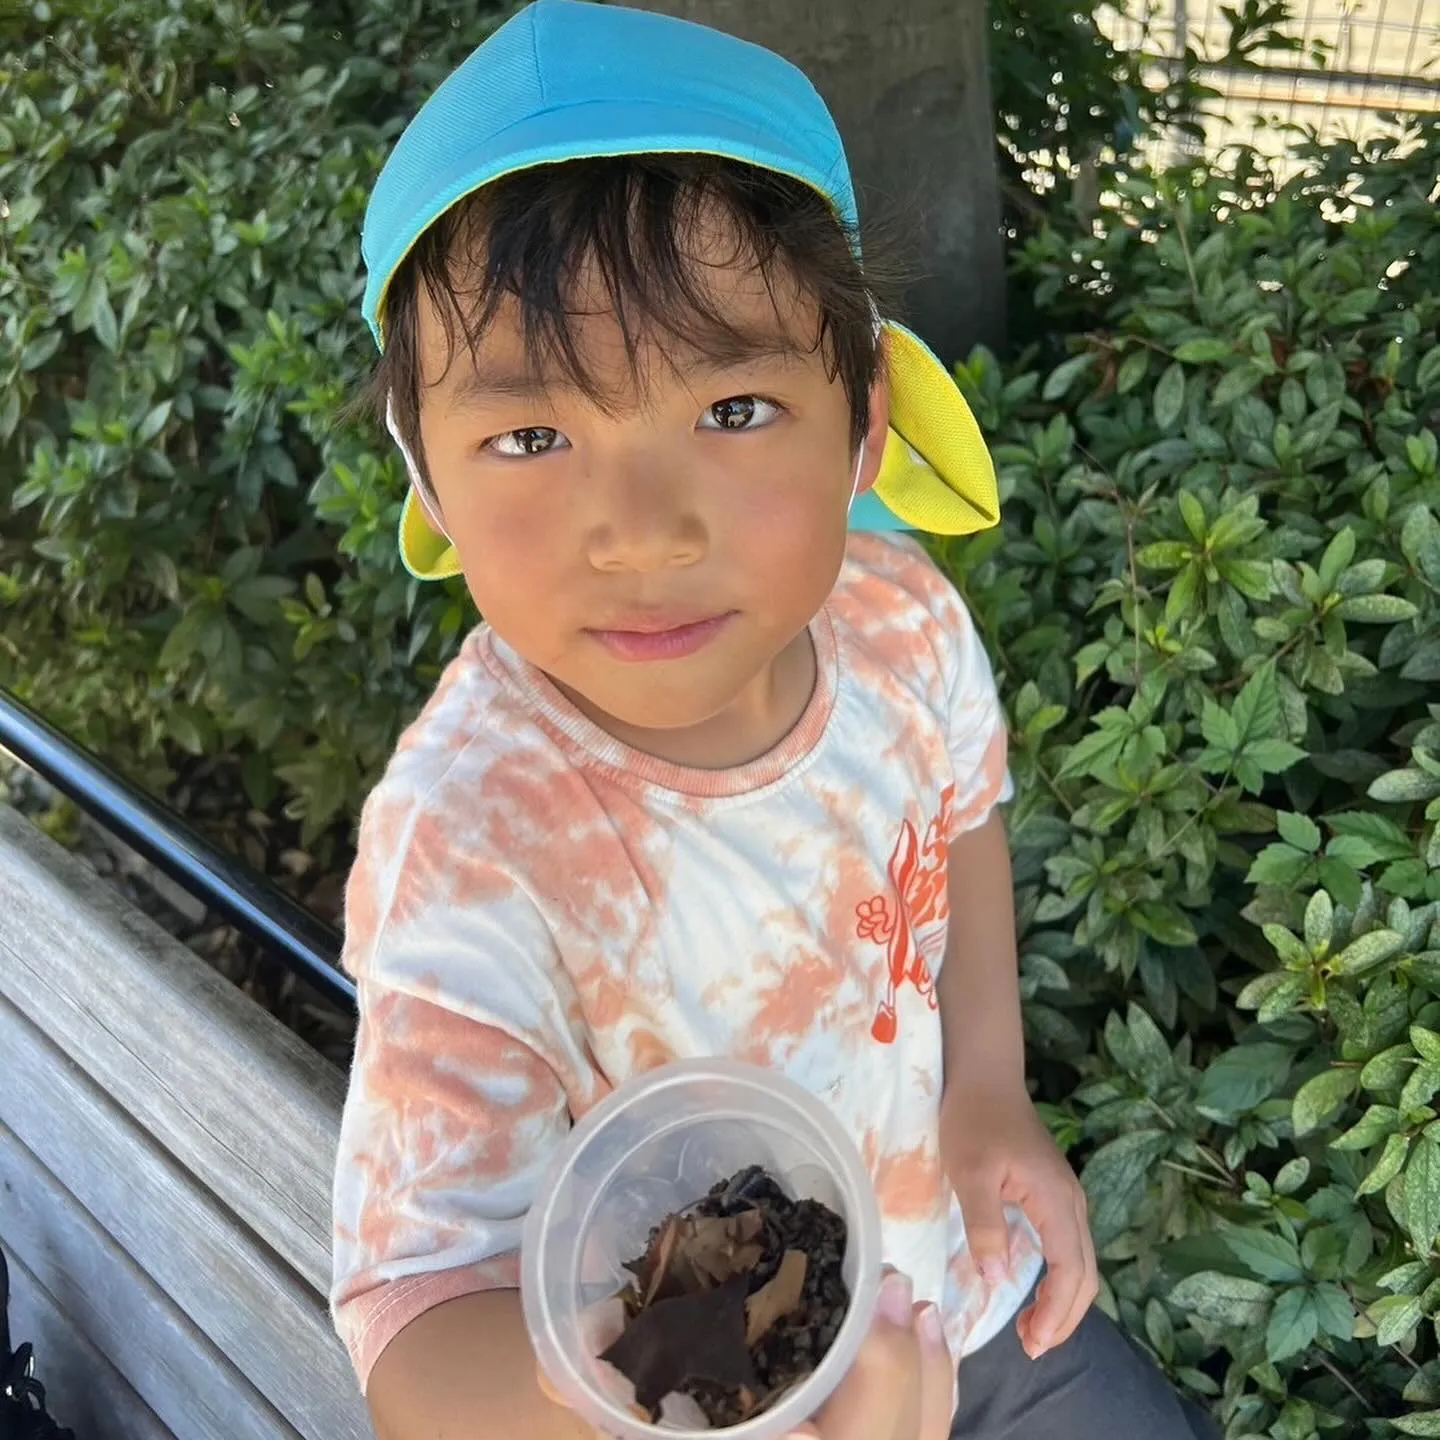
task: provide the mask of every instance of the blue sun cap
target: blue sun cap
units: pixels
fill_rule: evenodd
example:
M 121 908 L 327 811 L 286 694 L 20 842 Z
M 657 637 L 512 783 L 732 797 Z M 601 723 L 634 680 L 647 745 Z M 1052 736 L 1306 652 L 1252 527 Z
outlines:
M 536 0 L 495 31 L 436 90 L 398 140 L 379 175 L 366 213 L 361 243 L 367 278 L 362 310 L 378 347 L 385 348 L 385 296 L 396 273 L 425 231 L 454 205 L 502 177 L 539 166 L 583 159 L 664 153 L 710 155 L 789 176 L 820 193 L 852 234 L 858 222 L 856 198 L 840 134 L 824 102 L 803 72 L 771 51 L 699 24 L 619 6 L 574 0 Z M 881 320 L 891 401 L 890 428 L 876 485 L 858 499 L 850 518 L 851 529 L 916 529 L 958 536 L 995 525 L 999 516 L 995 472 L 978 426 L 952 375 L 915 335 L 894 321 Z M 399 545 L 405 565 L 418 579 L 443 579 L 461 573 L 461 558 L 421 501 L 418 467 L 391 417 L 390 428 L 405 457 L 412 485 L 402 510 Z
M 394 274 L 425 230 L 460 200 L 509 173 L 576 159 L 662 153 L 712 154 L 792 176 L 822 193 L 848 226 L 857 223 L 855 195 L 841 138 L 826 105 L 802 71 L 769 50 L 704 26 L 649 12 L 572 0 L 537 0 L 500 27 L 443 82 L 401 136 L 377 180 L 365 217 L 361 248 L 368 275 L 362 310 L 378 346 L 384 346 L 384 299 Z

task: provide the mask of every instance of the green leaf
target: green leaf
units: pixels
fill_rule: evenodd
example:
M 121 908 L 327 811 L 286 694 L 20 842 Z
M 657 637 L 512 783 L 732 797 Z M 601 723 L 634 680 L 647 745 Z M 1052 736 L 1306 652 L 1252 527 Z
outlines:
M 1371 1169 L 1356 1188 L 1357 1197 L 1380 1192 L 1399 1174 L 1407 1156 L 1410 1143 L 1409 1137 L 1402 1133 L 1395 1133 L 1387 1138 L 1381 1154 Z
M 1135 927 L 1162 945 L 1181 947 L 1193 945 L 1197 938 L 1195 930 L 1188 919 L 1174 907 L 1156 901 L 1144 901 L 1133 907 L 1128 913 Z
M 1381 1105 L 1371 1105 L 1359 1121 L 1335 1140 L 1330 1142 L 1331 1148 L 1341 1150 L 1356 1150 L 1367 1149 L 1393 1134 L 1400 1128 L 1402 1122 L 1398 1111 L 1393 1107 Z
M 1367 839 L 1352 835 L 1342 835 L 1334 838 L 1326 847 L 1328 857 L 1356 870 L 1362 870 L 1386 858 L 1384 852 Z
M 1408 1231 L 1419 1255 L 1428 1255 L 1440 1230 L 1440 1144 L 1423 1134 L 1414 1143 L 1404 1170 L 1404 1206 Z
M 1116 383 L 1117 393 L 1123 396 L 1133 390 L 1147 374 L 1150 363 L 1150 351 L 1143 349 L 1137 349 L 1126 356 L 1119 369 Z
M 1359 1077 L 1354 1069 L 1328 1069 L 1317 1074 L 1303 1084 L 1297 1092 L 1292 1103 L 1292 1126 L 1297 1137 L 1310 1133 L 1342 1107 L 1354 1091 Z
M 1305 1273 L 1298 1248 L 1293 1240 L 1258 1228 L 1227 1225 L 1220 1232 L 1227 1248 L 1253 1275 L 1263 1280 L 1292 1284 L 1303 1279 Z
M 1318 953 L 1329 946 L 1333 933 L 1334 910 L 1330 895 L 1324 889 L 1315 891 L 1307 904 L 1304 921 L 1304 941 L 1309 949 Z
M 1260 601 L 1269 599 L 1274 589 L 1270 565 L 1259 561 L 1220 558 L 1215 563 L 1221 578 L 1249 599 Z
M 1321 598 L 1335 592 L 1340 576 L 1349 566 L 1354 556 L 1356 541 L 1354 531 L 1347 526 L 1338 532 L 1327 545 L 1318 568 L 1319 593 Z
M 1440 1062 L 1440 1034 L 1417 1024 L 1411 1026 L 1409 1033 L 1411 1042 L 1417 1052 L 1424 1060 L 1434 1063 Z
M 1256 857 L 1247 875 L 1247 880 L 1253 884 L 1263 884 L 1287 887 L 1297 885 L 1313 866 L 1313 857 L 1288 845 L 1282 844 L 1272 844 L 1265 847 Z
M 1258 1011 L 1257 1019 L 1263 1024 L 1288 1013 L 1308 997 L 1310 981 L 1307 975 L 1281 971 L 1275 971 L 1257 977 L 1245 986 L 1236 1000 L 1237 1009 L 1254 1009 Z
M 1304 1156 L 1296 1156 L 1285 1163 L 1277 1173 L 1273 1185 L 1275 1193 L 1282 1196 L 1294 1194 L 1305 1185 L 1310 1173 L 1310 1160 Z
M 92 323 L 94 334 L 104 348 L 113 354 L 119 347 L 119 329 L 116 315 L 108 295 L 102 293 L 95 302 L 92 318 Z
M 1175 1340 L 1173 1324 L 1162 1301 L 1153 1297 L 1147 1302 L 1144 1318 L 1146 1338 L 1163 1363 L 1170 1364 L 1174 1358 Z
M 1236 698 L 1231 713 L 1242 742 L 1246 743 L 1282 734 L 1283 720 L 1274 664 L 1266 664 L 1253 675 Z
M 1280 1363 L 1306 1350 L 1315 1339 L 1319 1326 L 1319 1320 L 1312 1297 L 1307 1290 L 1296 1288 L 1287 1291 L 1280 1295 L 1272 1310 L 1266 1333 L 1266 1353 L 1272 1363 Z
M 1415 1058 L 1409 1044 L 1393 1045 L 1373 1056 L 1366 1062 L 1361 1072 L 1361 1084 L 1366 1090 L 1379 1091 L 1400 1088 L 1411 1073 Z
M 1307 969 L 1311 962 L 1311 955 L 1305 945 L 1291 932 L 1286 927 L 1273 923 L 1267 923 L 1262 926 L 1263 935 L 1286 967 L 1293 969 Z
M 1319 850 L 1322 840 L 1321 830 L 1309 817 L 1293 812 L 1279 812 L 1276 817 L 1277 827 L 1282 839 L 1299 849 L 1309 852 L 1315 852 Z
M 1048 376 L 1041 393 L 1041 398 L 1046 401 L 1056 401 L 1066 395 L 1077 378 L 1092 368 L 1095 362 L 1096 356 L 1094 352 L 1088 352 L 1072 357 L 1061 364 Z
M 1440 1437 L 1440 1410 L 1419 1412 L 1394 1418 L 1389 1423 L 1405 1435 L 1424 1437 Z
M 1126 1229 L 1135 1206 L 1146 1192 L 1153 1167 L 1171 1148 L 1170 1135 L 1156 1129 L 1143 1129 L 1124 1134 L 1100 1146 L 1085 1165 L 1081 1179 L 1090 1202 L 1090 1221 L 1096 1244 L 1103 1247 Z
M 1348 1340 L 1353 1337 L 1355 1316 L 1352 1304 L 1344 1289 L 1338 1284 L 1324 1282 L 1315 1286 L 1312 1291 L 1317 1317 L 1321 1331 L 1330 1337 L 1341 1340 Z
M 1185 369 L 1180 363 L 1172 363 L 1165 370 L 1155 390 L 1153 405 L 1153 411 L 1156 424 L 1163 432 L 1171 429 L 1179 417 L 1184 407 L 1185 397 Z
M 1377 929 L 1359 937 L 1337 955 L 1330 962 L 1336 974 L 1347 976 L 1356 975 L 1385 962 L 1405 948 L 1405 938 L 1394 931 L 1386 929 Z
M 1201 725 L 1202 733 L 1207 743 L 1219 750 L 1229 752 L 1239 747 L 1239 733 L 1230 714 L 1206 695 L 1202 706 Z
M 1424 801 L 1440 796 L 1440 779 L 1418 769 L 1398 769 L 1380 776 L 1371 784 L 1367 793 L 1373 799 L 1384 802 L 1398 803 Z
M 1177 503 L 1184 523 L 1192 538 L 1198 543 L 1202 543 L 1206 540 L 1208 532 L 1208 524 L 1203 506 L 1197 497 L 1189 491 L 1182 489 L 1179 494 Z
M 1251 1111 L 1283 1085 L 1294 1059 L 1292 1047 L 1272 1041 L 1258 1041 L 1233 1047 L 1220 1053 L 1203 1072 L 1196 1096 L 1196 1106 L 1209 1115 L 1219 1117 L 1237 1116 Z
M 1386 561 L 1376 558 L 1352 565 L 1340 576 L 1337 586 L 1338 593 L 1345 596 L 1352 596 L 1370 593 L 1379 590 L 1384 583 L 1387 567 Z
M 1204 364 L 1224 361 L 1234 356 L 1235 348 L 1232 341 L 1214 337 L 1203 337 L 1184 342 L 1174 350 L 1174 359 L 1184 364 Z
M 1217 411 L 1223 411 L 1254 389 L 1264 379 L 1264 372 L 1248 361 L 1229 370 L 1218 383 L 1212 397 L 1212 407 Z
M 1369 1315 L 1376 1327 L 1376 1342 L 1383 1346 L 1398 1344 L 1407 1339 L 1414 1331 L 1423 1317 L 1423 1310 L 1418 1295 L 1391 1295 L 1375 1301 L 1368 1307 Z M 1429 1434 L 1440 1435 L 1440 1429 L 1430 1430 L 1406 1430 L 1409 1434 Z M 1400 1419 L 1390 1422 L 1404 1428 Z
M 1212 1322 L 1236 1328 L 1251 1328 L 1266 1323 L 1271 1295 L 1270 1287 L 1258 1281 L 1211 1271 L 1202 1271 L 1183 1278 L 1170 1293 L 1170 1302 L 1178 1308 Z
M 1306 757 L 1307 752 L 1285 740 L 1275 739 L 1262 739 L 1246 745 L 1243 751 L 1244 757 L 1260 767 L 1265 773 L 1282 773 Z
M 1190 563 L 1193 551 L 1185 543 L 1178 541 L 1163 541 L 1144 546 L 1137 553 L 1136 559 L 1139 564 L 1147 568 L 1174 570 Z
M 1402 828 L 1389 818 L 1373 811 L 1348 811 L 1327 816 L 1327 823 L 1337 834 L 1365 839 L 1374 845 L 1380 858 L 1391 859 L 1405 858 L 1414 852 L 1410 838 Z
M 1382 594 L 1358 595 L 1342 600 L 1332 611 L 1343 620 L 1361 623 L 1395 623 L 1412 619 L 1419 613 L 1416 605 L 1402 597 Z
M 1440 1089 L 1440 1065 L 1422 1060 L 1412 1071 L 1402 1088 L 1398 1103 L 1400 1110 L 1408 1113 L 1428 1104 Z
M 1424 682 L 1440 681 L 1440 638 L 1427 641 L 1417 648 L 1406 661 L 1400 671 L 1402 678 Z
M 1130 736 L 1129 730 L 1116 725 L 1094 728 L 1070 748 L 1057 774 L 1059 780 L 1077 775 L 1093 774 L 1116 761 Z

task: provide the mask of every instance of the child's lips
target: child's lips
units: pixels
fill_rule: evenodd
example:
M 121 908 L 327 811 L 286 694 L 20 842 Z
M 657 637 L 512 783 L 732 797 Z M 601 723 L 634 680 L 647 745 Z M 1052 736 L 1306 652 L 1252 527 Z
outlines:
M 591 628 L 586 632 L 615 657 L 625 661 L 644 662 L 685 658 L 699 652 L 719 636 L 735 617 L 734 611 L 697 619 L 677 619 L 664 616 L 645 617 L 627 621 L 623 628 Z

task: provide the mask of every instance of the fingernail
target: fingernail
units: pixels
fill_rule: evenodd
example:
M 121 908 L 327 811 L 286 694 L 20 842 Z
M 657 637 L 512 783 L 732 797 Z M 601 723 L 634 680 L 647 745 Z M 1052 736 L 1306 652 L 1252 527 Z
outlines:
M 931 1302 L 923 1307 L 918 1317 L 917 1328 L 922 1343 L 931 1348 L 946 1348 L 946 1341 L 943 1325 L 938 1307 Z
M 1004 1282 L 1007 1277 L 1007 1271 L 1005 1263 L 994 1257 L 987 1257 L 979 1261 L 978 1267 L 982 1280 L 988 1287 L 993 1288 Z
M 912 1322 L 913 1294 L 913 1283 L 908 1275 L 893 1271 L 885 1276 L 881 1283 L 877 1308 L 881 1316 L 891 1323 L 900 1326 L 909 1326 Z

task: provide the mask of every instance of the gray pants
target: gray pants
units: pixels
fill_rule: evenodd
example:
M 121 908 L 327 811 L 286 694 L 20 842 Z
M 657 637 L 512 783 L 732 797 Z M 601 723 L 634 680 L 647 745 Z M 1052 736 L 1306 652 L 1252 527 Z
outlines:
M 1069 1340 L 1033 1362 L 1021 1347 L 1012 1321 L 992 1341 L 962 1361 L 959 1371 L 959 1402 L 951 1440 L 1220 1440 L 1220 1427 L 1189 1399 L 1181 1396 L 1152 1361 L 1104 1312 L 1093 1306 Z

